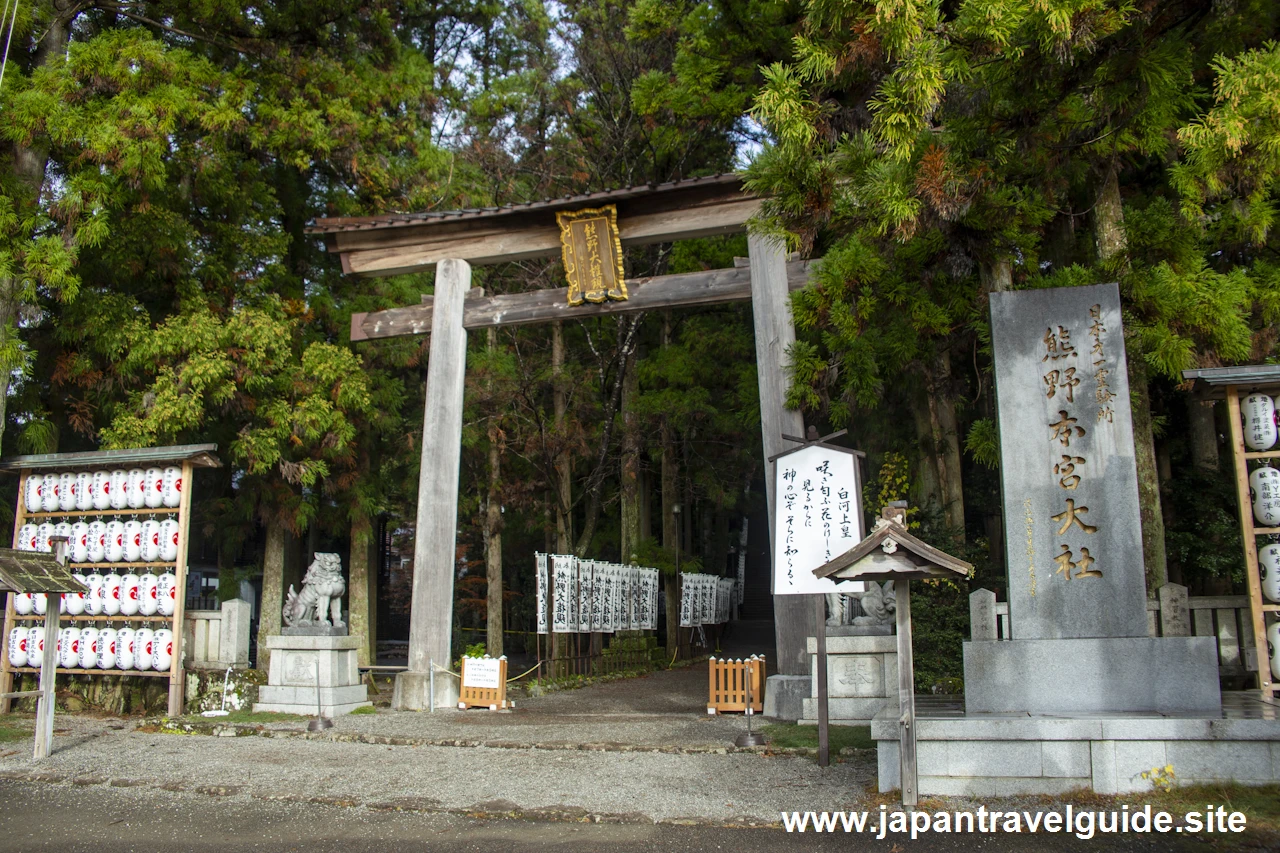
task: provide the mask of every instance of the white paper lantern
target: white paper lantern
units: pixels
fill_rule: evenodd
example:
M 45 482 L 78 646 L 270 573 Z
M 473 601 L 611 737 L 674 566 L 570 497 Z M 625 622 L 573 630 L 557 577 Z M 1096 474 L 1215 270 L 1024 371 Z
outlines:
M 18 533 L 17 550 L 36 551 L 37 525 L 32 523 L 28 523 L 21 526 Z
M 129 573 L 121 576 L 120 595 L 120 614 L 126 616 L 138 615 L 140 600 L 140 579 L 137 574 Z
M 123 560 L 129 562 L 137 562 L 141 560 L 142 550 L 142 523 L 133 518 L 124 523 L 123 544 Z
M 20 615 L 30 615 L 34 613 L 34 600 L 31 594 L 27 593 L 19 593 L 14 595 L 14 607 L 16 612 Z
M 78 666 L 83 669 L 96 668 L 98 659 L 98 628 L 89 626 L 81 629 L 79 641 L 79 651 Z
M 159 560 L 160 546 L 159 531 L 160 523 L 152 518 L 142 522 L 141 537 L 141 561 L 152 562 Z
M 1274 603 L 1280 603 L 1280 544 L 1272 543 L 1259 550 L 1258 559 L 1261 575 L 1261 586 L 1263 594 L 1268 600 Z
M 8 657 L 10 665 L 14 667 L 24 667 L 28 665 L 28 651 L 29 629 L 25 627 L 16 627 L 11 630 L 8 642 Z
M 92 474 L 91 491 L 93 506 L 95 510 L 106 510 L 111 507 L 110 484 L 110 472 L 99 470 Z
M 89 472 L 80 472 L 75 475 L 74 491 L 75 509 L 81 511 L 85 511 L 93 508 L 93 497 L 91 489 L 93 478 Z
M 75 616 L 82 615 L 85 611 L 85 594 L 80 592 L 64 594 L 64 600 L 66 603 L 66 611 L 68 615 Z M 73 577 L 84 584 L 86 581 L 85 577 L 80 574 L 74 574 Z
M 150 508 L 160 508 L 163 504 L 163 470 L 158 468 L 150 468 L 145 470 L 145 491 L 144 504 Z
M 88 551 L 88 560 L 92 563 L 99 563 L 105 561 L 106 555 L 106 524 L 98 519 L 89 523 L 87 539 Z
M 157 591 L 158 579 L 156 575 L 151 573 L 140 574 L 139 591 L 139 613 L 144 616 L 155 615 L 158 611 L 158 605 Z
M 57 651 L 58 659 L 58 665 L 63 668 L 77 668 L 79 664 L 79 645 L 80 629 L 73 627 L 66 627 L 59 632 Z
M 54 525 L 54 536 L 63 536 L 71 541 L 73 534 L 72 529 L 73 525 L 68 521 L 63 520 Z M 68 540 L 68 556 L 71 552 L 71 544 Z
M 1263 394 L 1251 394 L 1241 401 L 1245 443 L 1252 451 L 1264 451 L 1269 449 L 1275 444 L 1277 437 L 1277 429 L 1275 417 L 1276 411 L 1274 402 L 1271 397 Z
M 160 615 L 171 616 L 175 609 L 177 588 L 176 575 L 169 572 L 158 575 L 156 591 L 158 607 Z
M 166 629 L 160 629 L 155 631 L 153 639 L 153 646 L 152 669 L 159 671 L 167 671 L 171 669 L 172 662 L 173 642 L 172 630 Z
M 112 669 L 116 667 L 117 659 L 117 630 L 110 628 L 104 628 L 99 631 L 97 642 L 98 649 L 97 668 L 102 669 Z
M 175 466 L 168 466 L 163 471 L 162 505 L 166 507 L 178 507 L 180 503 L 182 486 L 182 474 L 181 469 Z
M 57 509 L 65 512 L 74 510 L 76 506 L 75 484 L 76 480 L 76 473 L 64 472 L 58 475 L 58 489 L 59 503 Z
M 42 496 L 43 475 L 29 474 L 24 482 L 24 503 L 27 513 L 43 512 Z
M 60 505 L 58 490 L 58 476 L 52 473 L 48 473 L 43 476 L 41 492 L 41 511 L 46 512 L 53 512 L 58 510 Z
M 151 670 L 154 652 L 154 633 L 151 629 L 143 627 L 136 630 L 134 634 L 134 669 L 141 670 Z
M 1267 630 L 1267 635 L 1273 680 L 1280 681 L 1280 621 L 1276 621 L 1271 623 Z
M 118 520 L 113 520 L 106 523 L 106 530 L 104 539 L 105 549 L 105 557 L 108 562 L 117 562 L 122 560 L 124 555 L 124 523 Z
M 104 575 L 102 588 L 103 614 L 110 616 L 120 615 L 121 598 L 121 576 L 114 573 Z
M 109 504 L 111 509 L 120 510 L 128 508 L 128 472 L 122 469 L 117 469 L 110 472 L 107 485 Z
M 84 611 L 86 615 L 93 616 L 103 615 L 103 578 L 101 574 L 94 573 L 85 577 L 85 581 L 88 586 L 88 592 L 85 597 L 85 604 Z
M 1280 470 L 1269 467 L 1260 467 L 1251 473 L 1249 479 L 1252 496 L 1252 505 L 1255 518 L 1261 526 L 1271 528 L 1280 526 Z
M 53 549 L 50 539 L 54 534 L 55 530 L 55 525 L 50 522 L 45 522 L 37 525 L 36 546 L 35 550 L 43 552 L 49 552 Z
M 167 519 L 160 523 L 159 542 L 160 560 L 167 562 L 177 561 L 179 541 L 179 526 L 177 520 Z
M 28 665 L 39 668 L 43 668 L 43 660 L 45 648 L 45 630 L 43 626 L 34 626 L 28 629 L 27 649 L 28 659 Z
M 47 596 L 43 593 L 36 593 L 32 595 L 35 613 L 37 615 L 46 615 L 47 611 Z
M 139 509 L 145 506 L 146 490 L 146 473 L 142 468 L 129 469 L 127 484 L 127 496 L 126 501 L 128 508 Z
M 118 629 L 116 636 L 116 668 L 130 670 L 134 669 L 135 657 L 134 653 L 135 631 L 130 627 L 126 626 Z
M 70 561 L 74 563 L 82 563 L 88 561 L 88 523 L 81 521 L 71 524 L 71 539 L 69 553 Z

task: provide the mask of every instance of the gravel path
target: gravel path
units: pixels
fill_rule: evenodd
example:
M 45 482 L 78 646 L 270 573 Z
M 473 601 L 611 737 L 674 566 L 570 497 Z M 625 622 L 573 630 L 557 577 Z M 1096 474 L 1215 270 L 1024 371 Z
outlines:
M 587 814 L 648 821 L 775 822 L 781 810 L 846 808 L 863 799 L 875 772 L 872 760 L 850 761 L 823 769 L 805 757 L 746 754 L 684 754 L 564 750 L 391 746 L 279 737 L 188 737 L 136 731 L 127 722 L 61 717 L 54 755 L 38 764 L 31 761 L 25 743 L 0 752 L 0 776 L 57 783 L 134 786 L 252 798 L 308 799 L 378 808 L 469 810 L 488 813 L 529 812 L 551 817 Z

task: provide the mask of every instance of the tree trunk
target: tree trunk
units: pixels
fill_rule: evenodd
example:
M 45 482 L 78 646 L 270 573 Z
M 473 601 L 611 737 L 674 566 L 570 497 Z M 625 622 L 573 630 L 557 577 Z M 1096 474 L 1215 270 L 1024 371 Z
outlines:
M 42 147 L 29 147 L 16 143 L 9 146 L 12 153 L 12 172 L 26 196 L 14 199 L 16 209 L 14 213 L 21 217 L 27 216 L 38 206 L 47 171 L 48 151 Z M 53 14 L 36 50 L 33 66 L 40 67 L 65 54 L 72 22 L 81 8 L 73 5 L 71 13 L 64 12 L 57 4 L 39 4 L 49 6 Z M 22 285 L 20 276 L 0 276 L 0 354 L 15 350 L 14 340 L 18 335 L 16 323 L 21 303 Z M 7 416 L 8 393 L 11 387 L 14 364 L 0 358 L 0 447 L 2 447 Z
M 1160 487 L 1152 425 L 1152 419 L 1146 363 L 1141 354 L 1129 351 L 1128 371 L 1133 407 L 1132 413 L 1141 520 L 1143 548 L 1148 594 L 1151 595 L 1168 581 L 1165 536 Z
M 571 554 L 573 538 L 571 509 L 572 505 L 572 466 L 569 452 L 559 452 L 556 457 L 555 466 L 557 477 L 556 525 L 557 545 L 557 554 Z M 565 350 L 562 321 L 552 323 L 552 368 L 554 424 L 558 442 L 561 438 L 567 411 L 568 393 L 562 376 L 565 362 Z
M 660 425 L 661 457 L 660 478 L 662 517 L 662 547 L 675 553 L 678 559 L 680 547 L 678 518 L 674 509 L 679 500 L 677 492 L 677 470 L 674 432 L 664 415 Z M 666 579 L 665 589 L 666 641 L 666 652 L 669 657 L 676 655 L 679 645 L 679 574 Z M 664 348 L 670 345 L 672 332 L 669 312 L 664 312 L 661 333 L 661 343 Z
M 556 455 L 555 466 L 556 476 L 555 497 L 556 553 L 563 555 L 572 554 L 572 520 L 570 510 L 572 505 L 571 460 L 567 451 Z M 565 348 L 562 322 L 557 321 L 552 324 L 552 370 L 554 425 L 557 441 L 561 440 L 567 408 L 568 393 L 564 385 L 563 374 L 565 359 Z M 552 632 L 552 658 L 564 660 L 570 653 L 570 634 Z M 554 666 L 554 675 L 559 676 L 567 675 L 569 671 L 565 662 Z
M 939 468 L 935 447 L 930 409 L 929 393 L 927 387 L 923 387 L 912 393 L 911 407 L 917 435 L 916 448 L 917 452 L 918 486 L 919 490 L 917 504 L 923 508 L 935 507 L 942 509 L 942 495 L 940 487 Z
M 621 540 L 620 559 L 623 564 L 630 564 L 637 551 L 641 535 L 639 474 L 641 442 L 639 419 L 633 409 L 639 392 L 639 386 L 637 358 L 633 356 L 624 380 L 621 406 L 623 423 L 622 450 L 620 469 Z
M 350 527 L 350 552 L 348 572 L 348 611 L 347 620 L 351 636 L 359 636 L 363 638 L 357 650 L 358 663 L 362 666 L 368 666 L 376 662 L 376 638 L 373 634 L 370 616 L 370 604 L 374 600 L 370 589 L 370 554 L 373 537 L 370 516 L 356 509 Z
M 939 496 L 945 523 L 958 542 L 964 542 L 964 506 L 961 476 L 961 458 L 955 410 L 956 402 L 951 386 L 949 355 L 944 352 L 933 364 L 926 367 L 926 394 L 929 412 L 930 441 L 937 466 Z
M 1192 457 L 1194 466 L 1199 470 L 1215 474 L 1219 469 L 1219 452 L 1215 414 L 1215 404 L 1196 401 L 1187 396 L 1187 403 L 1190 425 Z
M 504 654 L 503 630 L 504 626 L 503 605 L 502 500 L 501 489 L 501 451 L 502 435 L 500 417 L 496 412 L 490 419 L 488 431 L 488 448 L 489 482 L 486 502 L 485 545 L 487 583 L 486 652 L 494 657 Z M 497 328 L 490 328 L 487 333 L 487 347 L 491 355 L 497 351 Z
M 1136 338 L 1126 339 L 1128 371 L 1132 403 L 1132 414 L 1142 530 L 1143 551 L 1148 593 L 1152 595 L 1168 580 L 1167 559 L 1159 479 L 1152 426 L 1153 422 L 1146 361 Z M 1094 208 L 1095 240 L 1100 261 L 1107 266 L 1124 265 L 1127 246 L 1117 172 L 1113 164 L 1107 171 Z
M 500 451 L 498 429 L 494 424 L 489 430 L 489 486 L 487 498 L 486 525 L 487 616 L 486 627 L 486 652 L 495 658 L 504 654 L 503 637 L 503 579 L 502 524 L 500 485 Z
M 263 563 L 262 591 L 259 612 L 258 655 L 257 667 L 265 671 L 269 669 L 269 652 L 267 648 L 267 637 L 280 634 L 282 625 L 283 585 L 287 531 L 281 522 L 274 519 L 267 524 Z

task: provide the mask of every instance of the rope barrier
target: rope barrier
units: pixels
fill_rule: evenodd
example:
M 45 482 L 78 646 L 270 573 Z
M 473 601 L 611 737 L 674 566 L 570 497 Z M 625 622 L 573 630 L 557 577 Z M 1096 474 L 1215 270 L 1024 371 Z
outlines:
M 534 666 L 519 675 L 512 678 L 507 679 L 507 683 L 509 684 L 523 677 L 536 669 L 540 666 L 540 663 L 536 663 Z

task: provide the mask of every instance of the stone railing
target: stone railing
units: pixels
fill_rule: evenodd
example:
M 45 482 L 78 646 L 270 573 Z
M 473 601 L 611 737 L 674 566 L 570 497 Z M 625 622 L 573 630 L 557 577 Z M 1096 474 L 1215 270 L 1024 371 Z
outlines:
M 223 603 L 220 610 L 190 610 L 185 612 L 184 627 L 184 667 L 194 669 L 224 669 L 228 667 L 246 668 L 249 661 L 250 603 L 239 599 L 233 599 Z
M 1147 600 L 1148 630 L 1150 636 L 1214 636 L 1217 640 L 1220 674 L 1225 677 L 1240 676 L 1258 670 L 1248 599 L 1246 595 L 1189 597 L 1185 586 L 1169 583 L 1159 588 L 1157 598 Z M 1011 638 L 1008 602 L 997 602 L 995 592 L 980 588 L 970 594 L 971 639 L 975 641 L 986 640 L 1006 640 Z

